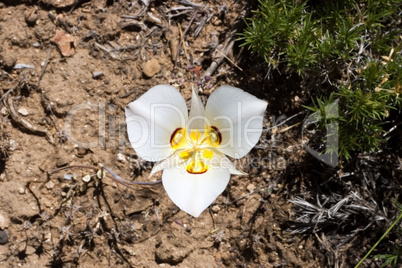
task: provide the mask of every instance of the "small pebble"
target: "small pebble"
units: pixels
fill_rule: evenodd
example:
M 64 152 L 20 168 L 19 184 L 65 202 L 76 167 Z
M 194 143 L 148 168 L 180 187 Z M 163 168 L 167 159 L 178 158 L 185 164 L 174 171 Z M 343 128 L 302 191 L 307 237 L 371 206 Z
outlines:
M 90 175 L 86 175 L 81 179 L 85 182 L 89 182 L 91 180 L 91 176 Z
M 160 71 L 161 67 L 158 60 L 156 58 L 152 58 L 152 59 L 148 61 L 144 64 L 142 68 L 145 75 L 150 78 L 152 77 Z
M 4 116 L 8 116 L 8 109 L 5 107 L 4 106 L 1 110 L 1 114 Z
M 82 147 L 78 147 L 77 150 L 77 157 L 83 158 L 82 157 L 89 152 L 88 151 L 87 149 Z
M 220 211 L 220 207 L 217 205 L 213 205 L 212 208 L 211 207 L 213 213 L 216 213 Z
M 5 217 L 1 214 L 0 215 L 0 229 L 3 229 L 8 228 L 10 223 L 9 219 Z
M 24 68 L 31 69 L 35 69 L 35 66 L 30 65 L 26 64 L 22 64 L 18 63 L 19 64 L 15 64 L 14 69 L 26 69 Z
M 257 187 L 253 184 L 249 184 L 248 186 L 247 184 L 247 189 L 250 193 L 254 191 L 256 188 Z
M 18 166 L 14 168 L 15 172 L 18 174 L 20 174 L 22 170 L 20 166 Z
M 72 180 L 73 179 L 73 175 L 71 174 L 66 174 L 63 176 L 64 180 Z
M 4 230 L 0 230 L 0 245 L 4 245 L 4 244 L 8 243 L 8 237 L 5 231 Z
M 16 147 L 16 145 L 15 140 L 11 139 L 9 141 L 9 151 L 15 151 Z
M 97 171 L 97 176 L 99 179 L 103 179 L 105 175 L 105 171 L 101 169 Z
M 40 47 L 40 44 L 38 42 L 34 42 L 32 45 L 33 47 L 38 48 Z
M 68 165 L 68 161 L 65 159 L 60 158 L 58 159 L 57 159 L 56 163 L 56 167 L 60 168 L 61 167 Z
M 22 186 L 20 189 L 19 187 L 19 194 L 25 194 L 25 190 Z
M 95 79 L 97 79 L 101 77 L 102 75 L 103 77 L 103 72 L 93 72 L 92 77 Z
M 117 161 L 122 162 L 120 163 L 124 163 L 126 161 L 125 157 L 122 153 L 118 153 L 117 156 Z
M 18 108 L 18 113 L 19 113 L 24 116 L 27 116 L 29 113 L 27 109 L 25 108 L 20 108 L 19 110 Z
M 55 185 L 52 181 L 50 181 L 46 183 L 45 186 L 47 189 L 51 190 Z
M 28 25 L 31 26 L 35 25 L 36 22 L 38 18 L 38 15 L 35 10 L 32 10 L 25 12 L 25 20 Z

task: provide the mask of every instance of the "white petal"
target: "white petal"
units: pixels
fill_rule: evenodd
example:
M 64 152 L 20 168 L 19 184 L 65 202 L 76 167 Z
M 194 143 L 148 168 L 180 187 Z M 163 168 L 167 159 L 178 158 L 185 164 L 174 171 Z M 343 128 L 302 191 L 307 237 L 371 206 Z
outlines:
M 171 168 L 163 170 L 162 182 L 167 193 L 172 201 L 182 210 L 197 218 L 225 189 L 230 179 L 230 174 L 227 168 L 211 168 L 206 172 L 202 174 L 191 174 L 186 171 L 183 165 L 180 167 Z
M 199 96 L 193 88 L 192 93 L 191 107 L 190 112 L 188 124 L 188 129 L 204 129 L 205 124 L 204 111 L 204 106 Z
M 221 161 L 221 167 L 229 170 L 230 174 L 237 175 L 244 175 L 242 176 L 248 175 L 248 174 L 242 171 L 237 169 L 234 163 L 229 160 L 226 156 L 223 157 Z
M 179 157 L 180 152 L 184 151 L 182 150 L 178 150 L 173 153 L 173 154 L 161 161 L 155 164 L 149 176 L 150 177 L 151 177 L 156 173 L 162 170 L 166 169 L 173 168 L 182 164 L 183 164 L 184 161 L 180 158 Z
M 209 149 L 212 150 L 214 154 L 214 156 L 208 163 L 208 165 L 213 167 L 215 168 L 219 168 L 219 167 L 227 169 L 230 173 L 230 174 L 237 175 L 248 175 L 248 174 L 242 171 L 237 169 L 233 162 L 232 162 L 222 153 L 216 149 L 212 148 Z
M 167 157 L 173 153 L 170 143 L 171 136 L 176 129 L 185 127 L 188 117 L 188 110 L 185 102 L 178 90 L 171 86 L 167 85 L 159 85 L 150 89 L 136 101 L 130 103 L 125 109 L 128 135 L 130 142 L 138 155 L 142 158 L 148 161 L 159 161 Z
M 259 99 L 252 95 L 238 88 L 227 86 L 222 86 L 212 93 L 208 100 L 205 110 L 205 116 L 211 123 L 211 125 L 217 127 L 221 133 L 222 137 L 222 142 L 219 148 L 220 151 L 234 158 L 240 158 L 246 155 L 257 143 L 261 135 L 262 131 L 263 119 L 264 113 L 268 104 L 264 101 Z

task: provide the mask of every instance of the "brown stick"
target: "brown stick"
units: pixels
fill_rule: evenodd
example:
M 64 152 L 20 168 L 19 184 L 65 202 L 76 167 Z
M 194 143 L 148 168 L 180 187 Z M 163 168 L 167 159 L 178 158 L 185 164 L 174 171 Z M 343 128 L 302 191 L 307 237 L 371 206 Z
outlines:
M 180 52 L 181 47 L 185 37 L 196 16 L 198 12 L 198 10 L 195 10 L 191 19 L 190 20 L 188 25 L 185 31 L 184 31 L 179 43 L 177 50 L 176 56 L 174 69 L 178 68 L 177 67 L 178 59 Z
M 233 26 L 230 32 L 228 33 L 222 49 L 221 51 L 224 55 L 223 57 L 221 54 L 215 58 L 210 66 L 206 71 L 204 75 L 206 76 L 210 76 L 214 73 L 217 68 L 232 49 L 235 41 L 235 34 L 243 27 L 244 23 L 244 18 L 251 12 L 250 10 L 250 6 L 246 4 L 245 9 L 243 9 L 233 25 Z
M 52 50 L 53 50 L 54 46 L 51 44 L 47 52 L 47 54 L 45 62 L 38 79 L 37 86 L 38 89 L 40 85 L 40 82 L 44 74 L 50 59 L 50 55 Z
M 48 130 L 39 128 L 34 126 L 30 123 L 24 119 L 19 116 L 14 107 L 13 102 L 11 97 L 8 97 L 7 100 L 8 108 L 10 112 L 12 118 L 14 122 L 20 125 L 27 130 L 32 133 L 41 136 L 46 136 L 48 142 L 54 145 L 54 140 L 52 135 Z
M 120 177 L 110 169 L 103 165 L 102 164 L 100 168 L 103 168 L 111 174 L 112 174 L 112 177 L 108 176 L 108 178 L 112 178 L 111 179 L 132 189 L 134 189 L 129 185 L 141 185 L 141 186 L 160 184 L 161 180 L 153 182 L 145 182 L 129 181 Z M 48 174 L 51 175 L 58 172 L 65 170 L 80 168 L 87 169 L 98 170 L 99 168 L 98 167 L 94 166 L 86 165 L 71 165 L 73 166 L 68 166 L 59 168 L 54 170 L 48 171 Z

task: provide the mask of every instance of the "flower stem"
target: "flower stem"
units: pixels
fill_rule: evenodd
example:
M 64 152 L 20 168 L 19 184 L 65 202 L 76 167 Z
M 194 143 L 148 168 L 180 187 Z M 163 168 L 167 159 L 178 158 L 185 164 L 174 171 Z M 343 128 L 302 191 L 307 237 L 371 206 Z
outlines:
M 401 211 L 398 217 L 393 223 L 381 237 L 369 251 L 360 261 L 355 267 L 356 268 L 360 266 L 364 261 L 371 253 L 377 246 L 386 236 L 394 227 L 402 218 L 402 211 Z

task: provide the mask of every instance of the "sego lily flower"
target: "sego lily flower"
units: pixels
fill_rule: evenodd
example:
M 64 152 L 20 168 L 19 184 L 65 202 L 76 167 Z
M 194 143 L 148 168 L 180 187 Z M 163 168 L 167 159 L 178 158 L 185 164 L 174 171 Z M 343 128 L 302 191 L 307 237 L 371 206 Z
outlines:
M 222 86 L 211 94 L 206 105 L 205 109 L 197 93 L 193 89 L 191 104 L 191 109 L 189 115 L 185 101 L 177 89 L 168 85 L 158 85 L 149 90 L 137 100 L 129 104 L 125 110 L 129 140 L 138 155 L 145 160 L 156 162 L 150 176 L 163 169 L 162 182 L 164 187 L 171 200 L 182 210 L 197 218 L 224 190 L 230 180 L 230 174 L 247 175 L 236 169 L 234 165 L 225 155 L 238 159 L 246 155 L 255 145 L 261 136 L 263 117 L 267 103 L 237 88 L 229 86 Z

